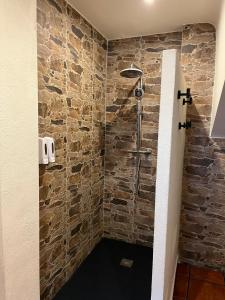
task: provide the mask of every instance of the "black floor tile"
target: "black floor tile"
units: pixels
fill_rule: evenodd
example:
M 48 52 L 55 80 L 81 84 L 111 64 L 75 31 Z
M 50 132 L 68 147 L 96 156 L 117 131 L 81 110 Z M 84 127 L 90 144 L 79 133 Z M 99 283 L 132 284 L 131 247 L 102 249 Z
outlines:
M 152 260 L 152 249 L 147 247 L 133 245 L 122 242 L 105 239 L 103 239 L 94 250 L 77 271 L 71 279 L 62 289 L 55 298 L 54 300 L 149 300 L 151 295 Z M 134 261 L 132 268 L 128 268 L 120 266 L 120 262 L 123 257 Z

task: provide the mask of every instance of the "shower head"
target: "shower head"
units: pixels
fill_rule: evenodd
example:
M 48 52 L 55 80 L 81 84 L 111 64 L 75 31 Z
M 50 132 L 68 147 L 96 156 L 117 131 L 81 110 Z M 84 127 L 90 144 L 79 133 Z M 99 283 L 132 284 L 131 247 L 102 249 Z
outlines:
M 143 71 L 138 68 L 132 64 L 130 68 L 125 69 L 120 72 L 120 74 L 122 77 L 129 78 L 137 78 L 142 76 L 143 75 Z

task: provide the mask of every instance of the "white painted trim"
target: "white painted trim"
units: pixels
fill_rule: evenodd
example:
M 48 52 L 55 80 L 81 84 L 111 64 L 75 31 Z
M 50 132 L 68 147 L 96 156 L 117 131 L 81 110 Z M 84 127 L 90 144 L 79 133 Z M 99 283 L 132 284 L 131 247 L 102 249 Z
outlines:
M 212 120 L 212 129 L 210 135 L 213 138 L 225 138 L 225 81 L 222 89 L 220 98 L 216 113 L 215 114 L 215 118 L 216 119 Z
M 38 91 L 37 56 L 37 5 L 36 0 L 15 0 L 11 1 L 0 1 L 0 42 L 2 46 L 0 50 L 0 139 L 0 223 L 0 300 L 40 300 L 40 293 L 39 224 L 39 181 L 38 158 Z
M 154 231 L 153 264 L 152 281 L 152 300 L 170 300 L 174 287 L 176 265 L 177 265 L 180 218 L 183 164 L 185 137 L 185 129 L 178 130 L 178 122 L 186 122 L 186 105 L 182 106 L 182 101 L 177 99 L 177 94 L 179 89 L 185 90 L 184 82 L 182 79 L 177 51 L 173 49 L 163 51 L 162 68 L 161 94 L 159 124 L 158 149 L 155 206 Z
M 171 290 L 170 296 L 170 300 L 173 300 L 173 297 L 175 285 L 176 276 L 177 266 L 179 257 L 177 254 L 176 263 L 176 264 L 173 276 L 173 282 L 172 286 L 173 288 Z

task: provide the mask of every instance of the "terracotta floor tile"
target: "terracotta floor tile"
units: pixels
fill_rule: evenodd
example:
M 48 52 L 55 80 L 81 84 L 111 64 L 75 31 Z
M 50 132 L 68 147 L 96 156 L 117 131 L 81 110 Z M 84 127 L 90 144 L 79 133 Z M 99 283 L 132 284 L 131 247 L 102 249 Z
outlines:
M 190 269 L 190 265 L 189 265 L 185 263 L 181 263 L 177 265 L 177 269 L 176 274 L 177 276 L 182 275 L 186 275 L 188 279 L 189 277 Z
M 188 296 L 188 300 L 225 300 L 225 286 L 218 285 L 203 281 L 194 279 L 191 279 L 189 285 Z
M 188 288 L 188 280 L 187 275 L 184 275 L 180 274 L 182 275 L 177 275 L 176 278 L 175 286 L 174 291 L 174 298 L 183 299 L 183 298 L 186 299 Z
M 190 276 L 192 279 L 196 279 L 203 280 L 213 283 L 221 285 L 224 285 L 224 275 L 220 272 L 213 271 L 208 269 L 195 267 L 191 267 Z

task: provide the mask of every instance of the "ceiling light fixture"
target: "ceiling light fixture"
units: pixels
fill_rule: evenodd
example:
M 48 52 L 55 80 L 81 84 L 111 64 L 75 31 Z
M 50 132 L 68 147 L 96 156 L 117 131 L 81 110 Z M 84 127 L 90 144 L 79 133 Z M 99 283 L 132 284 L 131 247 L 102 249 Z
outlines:
M 143 1 L 147 4 L 153 4 L 154 0 L 145 0 Z

